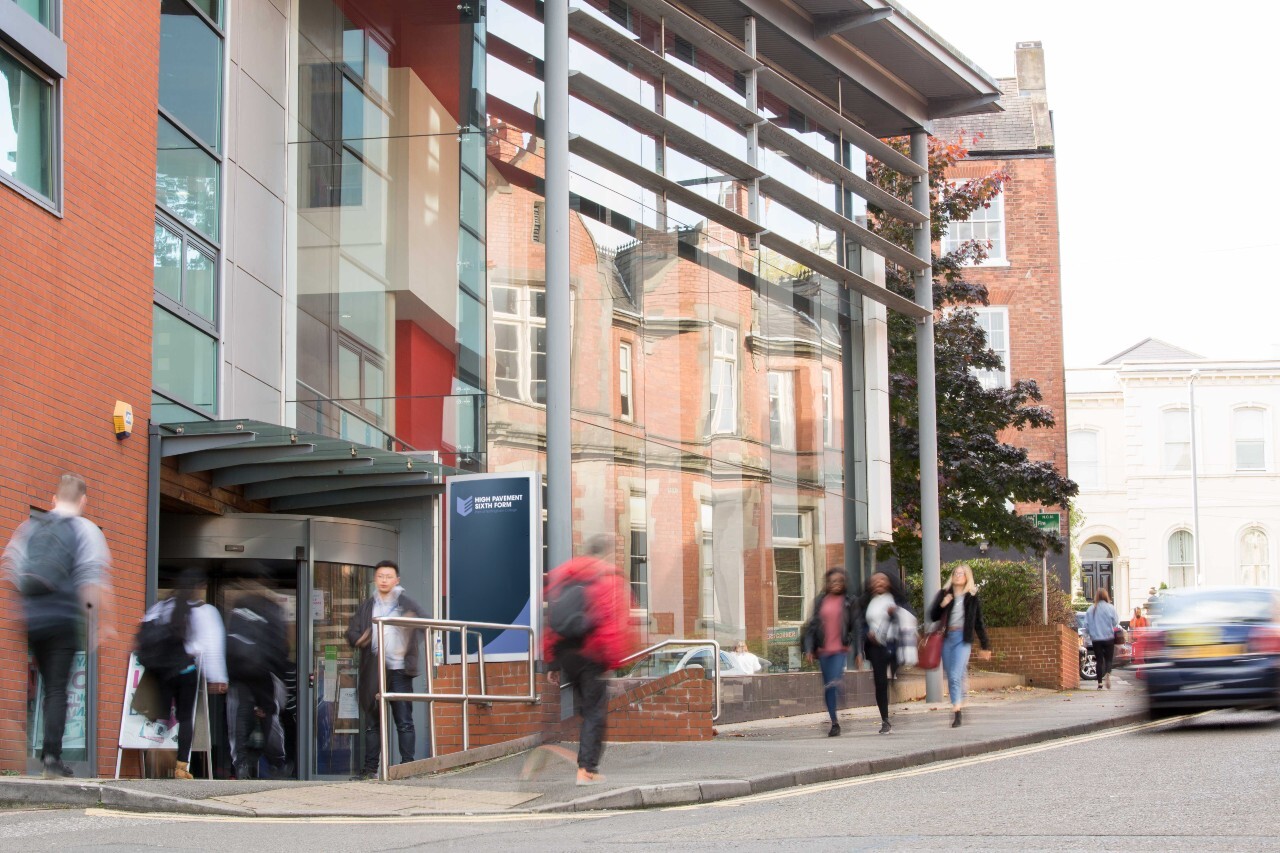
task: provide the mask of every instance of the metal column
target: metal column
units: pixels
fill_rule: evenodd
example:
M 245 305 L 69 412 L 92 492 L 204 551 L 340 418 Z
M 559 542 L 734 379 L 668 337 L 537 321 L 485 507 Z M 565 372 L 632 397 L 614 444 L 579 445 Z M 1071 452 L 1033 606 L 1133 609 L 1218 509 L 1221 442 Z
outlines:
M 546 456 L 549 568 L 567 561 L 572 555 L 571 381 L 569 187 L 568 0 L 547 0 L 544 4 L 545 174 L 546 249 L 545 256 L 547 349 Z
M 918 400 L 918 414 L 922 552 L 924 601 L 926 608 L 941 585 L 937 426 L 932 269 L 931 264 L 915 274 L 915 302 L 931 312 L 919 322 L 916 331 Z M 928 134 L 921 129 L 911 133 L 910 152 L 912 160 L 926 169 L 925 175 L 913 177 L 912 206 L 925 215 L 926 221 L 915 228 L 914 252 L 919 258 L 931 261 L 930 191 L 928 173 Z M 936 669 L 926 673 L 926 701 L 937 702 L 942 700 L 942 672 Z
M 844 568 L 853 588 L 861 592 L 869 575 L 862 552 L 860 534 L 865 532 L 860 522 L 858 499 L 865 487 L 859 476 L 865 461 L 865 437 L 861 432 L 865 427 L 865 406 L 861 405 L 865 387 L 865 369 L 861 328 L 863 317 L 861 296 L 842 286 L 840 293 L 842 316 L 838 318 L 841 352 L 842 469 L 843 476 L 842 528 L 844 547 Z M 837 263 L 861 274 L 861 248 L 846 239 L 842 231 L 837 239 Z M 842 184 L 838 187 L 836 199 L 837 210 L 847 218 L 852 219 L 852 193 Z M 852 164 L 853 148 L 841 135 L 837 159 L 847 168 Z M 842 87 L 838 91 L 842 106 Z

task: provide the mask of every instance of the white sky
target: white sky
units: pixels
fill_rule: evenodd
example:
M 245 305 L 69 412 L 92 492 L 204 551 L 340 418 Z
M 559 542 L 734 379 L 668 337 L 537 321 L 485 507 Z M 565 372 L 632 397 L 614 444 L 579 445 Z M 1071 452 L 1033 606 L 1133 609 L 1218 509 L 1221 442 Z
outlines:
M 1280 4 L 1258 0 L 1219 6 L 1136 0 L 1089 4 L 1022 0 L 903 0 L 909 10 L 992 77 L 1015 76 L 1015 42 L 1040 40 L 1045 50 L 1048 97 L 1056 134 L 1066 366 L 1091 366 L 1150 335 L 1212 358 L 1280 358 L 1280 304 L 1276 258 L 1280 247 L 1275 211 L 1277 171 L 1269 159 L 1280 129 L 1280 108 L 1268 96 L 1277 78 L 1275 33 L 1280 30 Z

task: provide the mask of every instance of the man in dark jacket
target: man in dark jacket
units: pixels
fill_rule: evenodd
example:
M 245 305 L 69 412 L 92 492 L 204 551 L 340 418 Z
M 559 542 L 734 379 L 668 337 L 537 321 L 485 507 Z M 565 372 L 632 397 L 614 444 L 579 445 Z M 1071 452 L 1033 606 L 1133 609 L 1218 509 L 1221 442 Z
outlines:
M 272 777 L 289 776 L 284 743 L 271 735 L 278 727 L 279 703 L 277 699 L 277 685 L 283 678 L 288 661 L 288 645 L 285 613 L 266 585 L 267 571 L 259 569 L 237 583 L 232 595 L 232 607 L 226 622 L 226 648 L 228 673 L 231 683 L 227 709 L 232 734 L 231 748 L 236 777 L 243 780 L 257 777 L 261 757 L 266 756 Z
M 381 727 L 383 723 L 379 708 L 378 638 L 373 619 L 379 617 L 425 617 L 425 611 L 401 588 L 398 566 L 394 561 L 384 560 L 375 567 L 375 594 L 362 603 L 350 620 L 347 632 L 348 643 L 360 651 L 358 686 L 360 705 L 365 718 L 365 751 L 361 779 L 377 776 L 381 754 Z M 422 630 L 384 625 L 386 644 L 386 685 L 389 693 L 411 693 L 418 670 L 418 649 Z M 391 708 L 398 734 L 400 764 L 415 761 L 416 734 L 410 702 L 391 702 Z

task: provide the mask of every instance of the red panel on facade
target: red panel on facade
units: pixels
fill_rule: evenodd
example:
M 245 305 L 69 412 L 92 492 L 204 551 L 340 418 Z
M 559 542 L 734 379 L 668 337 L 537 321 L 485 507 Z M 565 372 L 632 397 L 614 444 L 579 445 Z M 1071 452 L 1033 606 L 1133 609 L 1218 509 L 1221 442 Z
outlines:
M 453 451 L 453 447 L 444 446 L 443 428 L 445 404 L 451 393 L 456 364 L 456 355 L 411 320 L 398 320 L 396 324 L 396 382 L 395 393 L 398 399 L 395 434 L 418 450 Z

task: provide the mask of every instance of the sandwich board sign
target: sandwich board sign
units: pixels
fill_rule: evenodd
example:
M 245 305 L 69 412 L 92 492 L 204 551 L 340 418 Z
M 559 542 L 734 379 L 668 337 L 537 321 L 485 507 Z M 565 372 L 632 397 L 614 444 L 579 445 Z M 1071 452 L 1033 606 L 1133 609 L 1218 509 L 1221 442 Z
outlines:
M 133 710 L 132 703 L 145 670 L 132 652 L 129 659 L 123 699 L 115 778 L 119 780 L 123 750 L 146 750 L 177 751 L 178 727 L 183 723 L 175 718 L 176 710 L 171 710 L 168 719 L 152 721 Z M 211 779 L 211 736 L 209 720 L 207 685 L 202 670 L 198 668 L 198 689 L 194 711 L 192 753 L 205 752 L 207 773 Z

